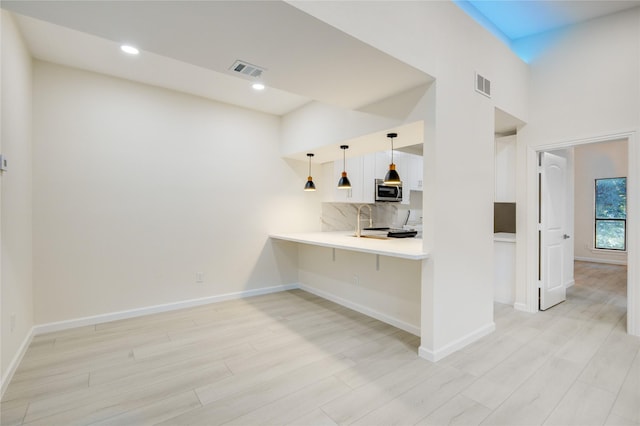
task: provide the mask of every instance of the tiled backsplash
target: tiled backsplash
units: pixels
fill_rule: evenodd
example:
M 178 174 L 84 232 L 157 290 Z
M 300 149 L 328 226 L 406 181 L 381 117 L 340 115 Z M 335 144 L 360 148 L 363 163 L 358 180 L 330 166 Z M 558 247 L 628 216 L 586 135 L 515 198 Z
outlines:
M 357 221 L 356 217 L 359 204 L 339 203 L 322 203 L 322 232 L 355 230 Z M 375 204 L 367 204 L 372 207 L 373 219 L 373 225 L 377 227 L 402 227 L 406 220 L 409 213 L 408 206 L 397 203 L 377 203 Z M 365 206 L 361 211 L 361 226 L 365 227 L 369 225 L 369 211 Z

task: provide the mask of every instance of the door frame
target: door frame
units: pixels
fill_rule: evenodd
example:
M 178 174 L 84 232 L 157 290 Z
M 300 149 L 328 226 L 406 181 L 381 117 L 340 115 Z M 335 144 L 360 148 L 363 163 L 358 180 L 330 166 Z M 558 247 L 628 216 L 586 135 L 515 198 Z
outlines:
M 520 223 L 524 223 L 524 230 L 516 234 L 517 246 L 524 247 L 525 258 L 524 262 L 518 262 L 517 276 L 524 278 L 524 286 L 516 286 L 525 292 L 519 296 L 516 292 L 517 299 L 514 308 L 520 310 L 530 312 L 538 312 L 538 235 L 537 221 L 539 200 L 537 188 L 538 172 L 538 154 L 541 152 L 574 147 L 580 145 L 618 140 L 627 140 L 628 154 L 627 195 L 627 332 L 633 335 L 640 336 L 640 277 L 637 272 L 640 265 L 640 197 L 633 196 L 640 193 L 640 151 L 638 146 L 637 135 L 635 131 L 630 131 L 588 138 L 563 141 L 558 143 L 524 147 L 526 160 L 526 193 L 518 196 L 518 202 L 523 203 L 525 207 L 517 219 Z

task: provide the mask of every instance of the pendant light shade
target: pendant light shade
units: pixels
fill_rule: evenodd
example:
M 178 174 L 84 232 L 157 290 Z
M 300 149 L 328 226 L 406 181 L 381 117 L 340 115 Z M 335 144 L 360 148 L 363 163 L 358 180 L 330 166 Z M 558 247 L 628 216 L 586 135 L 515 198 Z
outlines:
M 391 164 L 389 165 L 389 169 L 385 176 L 384 180 L 384 184 L 389 185 L 400 185 L 402 182 L 398 173 L 396 170 L 396 167 L 393 161 L 393 138 L 397 137 L 397 133 L 387 133 L 387 137 L 391 139 Z
M 315 155 L 312 153 L 306 153 L 309 158 L 309 172 L 308 179 L 304 187 L 304 191 L 316 191 L 316 187 L 312 179 L 311 172 L 311 158 Z
M 343 151 L 343 171 L 341 175 L 341 177 L 338 183 L 338 188 L 341 189 L 349 189 L 351 188 L 351 184 L 347 176 L 346 167 L 346 150 L 350 147 L 347 145 L 341 145 L 340 147 Z

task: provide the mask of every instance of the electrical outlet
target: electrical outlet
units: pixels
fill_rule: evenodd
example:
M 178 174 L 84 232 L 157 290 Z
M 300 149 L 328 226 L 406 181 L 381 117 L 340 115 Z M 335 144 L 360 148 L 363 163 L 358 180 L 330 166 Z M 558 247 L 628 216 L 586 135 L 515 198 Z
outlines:
M 196 283 L 203 283 L 204 281 L 204 273 L 202 272 L 196 272 Z
M 360 284 L 360 280 L 358 275 L 353 275 L 352 280 L 354 285 L 358 286 Z
M 11 333 L 13 333 L 15 329 L 16 323 L 16 314 L 14 313 L 10 315 L 10 329 Z

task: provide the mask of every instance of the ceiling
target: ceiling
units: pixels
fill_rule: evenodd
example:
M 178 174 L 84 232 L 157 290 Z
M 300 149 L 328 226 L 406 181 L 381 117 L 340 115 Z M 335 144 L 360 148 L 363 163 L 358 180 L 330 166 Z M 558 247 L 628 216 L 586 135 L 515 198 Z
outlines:
M 352 109 L 357 109 L 401 92 L 433 81 L 430 76 L 373 48 L 282 1 L 99 1 L 28 1 L 2 0 L 1 7 L 14 12 L 19 27 L 33 56 L 39 59 L 175 90 L 272 114 L 283 115 L 313 100 Z M 640 5 L 640 0 L 615 1 L 545 0 L 527 1 L 453 0 L 461 7 L 506 42 Z M 266 68 L 263 80 L 268 85 L 265 91 L 257 92 L 250 88 L 251 79 L 231 71 L 230 67 L 238 59 Z M 496 132 L 510 132 L 522 123 L 505 113 L 496 111 Z M 134 57 L 122 54 L 118 48 L 123 42 L 140 47 L 141 55 Z
M 312 100 L 316 100 L 350 109 L 356 109 L 412 88 L 432 81 L 430 76 L 328 25 L 282 1 L 24 1 L 2 0 L 2 7 L 16 13 L 17 22 L 34 57 L 44 60 L 177 90 L 273 114 L 282 115 Z M 263 79 L 267 86 L 265 91 L 257 92 L 250 88 L 251 79 L 229 69 L 237 59 L 266 68 Z M 118 48 L 123 42 L 141 49 L 141 54 L 135 57 L 123 55 Z

